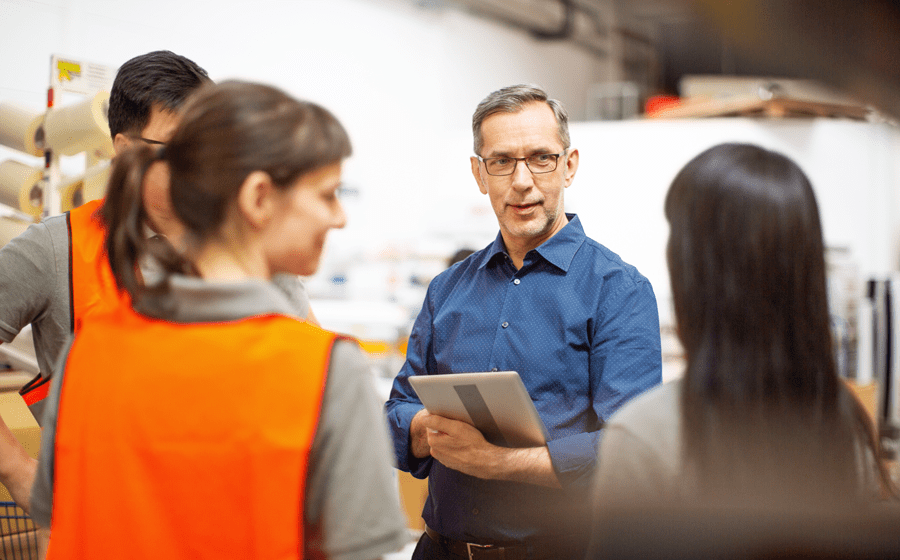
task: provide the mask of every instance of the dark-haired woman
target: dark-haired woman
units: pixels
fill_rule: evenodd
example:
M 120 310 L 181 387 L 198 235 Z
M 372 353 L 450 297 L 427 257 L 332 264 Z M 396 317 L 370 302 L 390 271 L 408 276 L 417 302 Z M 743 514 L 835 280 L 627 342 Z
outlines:
M 296 318 L 291 302 L 269 281 L 276 272 L 307 276 L 316 270 L 328 230 L 343 227 L 345 219 L 338 197 L 342 160 L 350 154 L 350 142 L 341 124 L 321 106 L 296 100 L 268 86 L 230 82 L 203 88 L 185 107 L 182 122 L 165 148 L 139 146 L 116 159 L 103 211 L 108 228 L 106 247 L 117 286 L 128 293 L 132 303 L 91 317 L 70 347 L 53 382 L 38 476 L 32 495 L 32 516 L 42 525 L 53 524 L 48 558 L 374 558 L 403 545 L 405 537 L 383 420 L 360 349 L 354 343 Z M 148 171 L 170 173 L 172 205 L 187 234 L 183 255 L 146 237 L 141 190 Z M 157 261 L 159 272 L 147 276 L 146 258 Z
M 600 506 L 641 506 L 649 503 L 801 509 L 838 508 L 876 499 L 892 485 L 879 463 L 877 446 L 867 415 L 837 375 L 833 358 L 826 287 L 823 239 L 816 201 L 807 177 L 795 163 L 783 155 L 748 144 L 722 144 L 709 149 L 690 161 L 674 179 L 665 202 L 665 214 L 671 227 L 667 253 L 678 336 L 685 350 L 686 368 L 683 379 L 663 385 L 632 401 L 609 421 L 601 448 L 594 495 Z

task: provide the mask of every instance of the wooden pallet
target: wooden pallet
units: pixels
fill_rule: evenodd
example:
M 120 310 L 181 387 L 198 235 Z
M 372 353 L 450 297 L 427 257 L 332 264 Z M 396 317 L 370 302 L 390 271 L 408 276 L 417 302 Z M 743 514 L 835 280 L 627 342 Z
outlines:
M 757 97 L 741 97 L 743 98 L 685 100 L 678 106 L 662 109 L 647 118 L 661 119 L 727 117 L 733 116 L 775 118 L 843 118 L 857 120 L 868 120 L 871 113 L 869 108 L 857 105 L 835 104 L 788 98 L 761 99 Z

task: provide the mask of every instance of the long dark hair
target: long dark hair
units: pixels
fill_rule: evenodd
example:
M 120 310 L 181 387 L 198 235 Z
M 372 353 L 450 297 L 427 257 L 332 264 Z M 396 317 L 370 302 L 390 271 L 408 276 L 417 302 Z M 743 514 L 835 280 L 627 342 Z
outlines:
M 167 244 L 154 242 L 147 238 L 145 227 L 147 215 L 142 203 L 142 185 L 147 171 L 154 162 L 161 159 L 168 164 L 171 177 L 170 192 L 173 208 L 190 241 L 197 245 L 219 233 L 246 177 L 253 171 L 266 171 L 278 188 L 287 189 L 302 175 L 346 158 L 351 154 L 350 141 L 344 128 L 330 112 L 314 103 L 299 101 L 272 87 L 244 82 L 224 82 L 217 85 L 204 85 L 185 105 L 181 124 L 163 150 L 140 144 L 117 157 L 111 172 L 107 195 L 100 213 L 108 229 L 106 247 L 112 270 L 119 288 L 128 291 L 135 302 L 147 291 L 166 291 L 166 279 L 152 287 L 146 287 L 137 266 L 145 254 L 152 253 L 162 266 L 165 278 L 172 273 L 193 273 L 193 266 Z
M 842 500 L 859 493 L 859 441 L 879 455 L 869 420 L 854 398 L 841 388 L 833 357 L 827 294 L 823 238 L 817 204 L 808 178 L 794 162 L 780 154 L 747 144 L 722 144 L 709 149 L 690 161 L 674 179 L 665 201 L 665 212 L 671 228 L 667 252 L 678 333 L 685 350 L 687 366 L 682 385 L 684 463 L 689 484 L 695 485 L 701 497 L 752 502 L 769 501 L 820 503 L 824 499 Z

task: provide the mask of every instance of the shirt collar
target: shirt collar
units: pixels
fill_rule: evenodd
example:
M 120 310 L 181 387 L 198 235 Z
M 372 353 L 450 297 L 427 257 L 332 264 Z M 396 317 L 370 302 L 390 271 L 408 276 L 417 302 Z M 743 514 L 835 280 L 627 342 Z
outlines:
M 567 213 L 568 222 L 561 230 L 534 250 L 545 259 L 566 273 L 577 251 L 584 242 L 586 238 L 583 228 L 577 215 Z M 506 250 L 501 233 L 498 233 L 493 243 L 489 246 L 482 259 L 478 269 L 484 268 L 498 255 L 506 255 Z
M 487 248 L 478 267 L 480 269 L 485 267 L 496 257 L 500 255 L 506 256 L 505 244 L 502 239 L 502 234 L 498 233 L 492 244 Z
M 159 296 L 150 295 L 141 299 L 138 310 L 149 315 L 173 321 L 177 323 L 220 322 L 238 320 L 249 317 L 275 314 L 297 316 L 288 298 L 273 283 L 252 279 L 236 282 L 217 282 L 179 275 L 169 276 L 170 289 L 167 294 Z

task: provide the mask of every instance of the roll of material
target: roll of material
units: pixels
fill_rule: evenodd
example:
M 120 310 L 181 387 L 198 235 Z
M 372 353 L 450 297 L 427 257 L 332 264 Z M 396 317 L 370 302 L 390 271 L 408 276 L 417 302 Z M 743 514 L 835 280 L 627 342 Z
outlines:
M 75 178 L 68 178 L 64 180 L 64 184 L 60 188 L 60 208 L 61 212 L 66 212 L 78 207 L 84 203 L 84 176 L 79 176 Z
M 109 96 L 109 92 L 99 92 L 91 98 L 74 105 L 50 109 L 45 116 L 43 126 L 43 146 L 57 153 L 70 156 L 83 152 L 88 152 L 100 159 L 109 159 L 114 155 L 113 146 L 110 136 L 107 113 Z
M 83 199 L 82 203 L 100 199 L 105 196 L 111 170 L 111 165 L 109 161 L 90 168 L 85 174 L 83 190 Z
M 25 231 L 30 224 L 16 220 L 3 217 L 0 217 L 0 247 L 4 246 L 11 240 Z
M 60 189 L 61 211 L 65 212 L 73 209 L 87 202 L 101 198 L 105 195 L 110 169 L 108 162 L 90 168 L 82 175 L 70 179 L 66 179 Z
M 0 144 L 7 147 L 35 156 L 43 156 L 43 151 L 37 144 L 38 132 L 44 120 L 44 113 L 31 110 L 15 103 L 4 102 L 0 104 Z
M 40 219 L 43 208 L 43 197 L 41 185 L 43 170 L 39 168 L 35 168 L 14 160 L 8 160 L 0 163 L 0 202 L 31 216 L 36 219 Z

